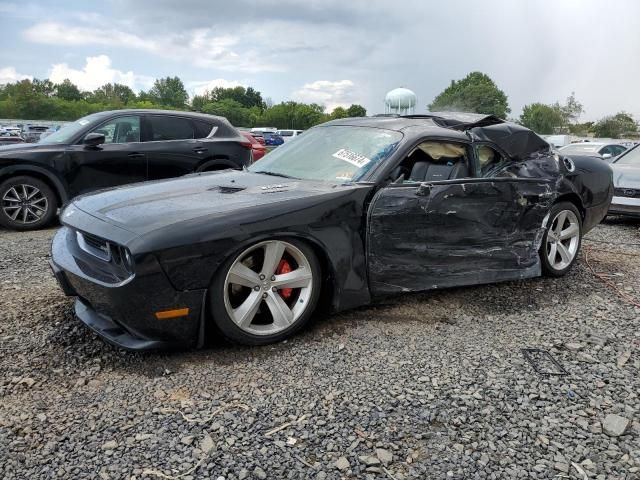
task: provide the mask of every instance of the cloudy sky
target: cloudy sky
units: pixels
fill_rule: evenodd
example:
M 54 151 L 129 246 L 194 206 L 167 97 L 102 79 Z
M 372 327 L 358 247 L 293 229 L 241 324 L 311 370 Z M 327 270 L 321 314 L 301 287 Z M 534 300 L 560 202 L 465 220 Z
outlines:
M 289 99 L 322 103 L 328 108 L 360 102 L 372 113 L 382 112 L 384 95 L 390 89 L 402 85 L 417 92 L 420 112 L 449 82 L 477 69 L 490 75 L 507 94 L 514 117 L 526 103 L 564 100 L 573 90 L 586 109 L 583 120 L 592 120 L 624 109 L 640 120 L 640 0 L 485 0 L 481 1 L 371 0 L 179 0 L 106 0 L 99 3 L 73 0 L 0 0 L 0 83 L 31 77 L 48 78 L 58 82 L 67 77 L 87 91 L 109 82 L 125 83 L 137 90 L 149 88 L 155 78 L 178 74 L 192 94 L 214 86 L 251 85 L 276 102 Z

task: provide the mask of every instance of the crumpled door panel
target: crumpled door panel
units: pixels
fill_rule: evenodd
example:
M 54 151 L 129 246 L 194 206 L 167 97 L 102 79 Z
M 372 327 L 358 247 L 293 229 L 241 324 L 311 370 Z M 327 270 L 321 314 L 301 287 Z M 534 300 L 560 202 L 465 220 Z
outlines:
M 552 181 L 532 179 L 494 178 L 490 179 L 472 179 L 407 186 L 391 186 L 379 191 L 370 206 L 368 234 L 368 259 L 370 288 L 375 295 L 403 291 L 414 291 L 532 277 L 540 274 L 538 251 L 544 232 L 544 222 L 555 197 Z

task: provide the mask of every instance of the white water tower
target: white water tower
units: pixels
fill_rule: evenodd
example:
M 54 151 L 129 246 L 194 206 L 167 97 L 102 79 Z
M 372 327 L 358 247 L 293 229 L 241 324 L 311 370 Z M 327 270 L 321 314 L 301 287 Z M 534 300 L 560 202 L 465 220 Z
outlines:
M 400 87 L 392 90 L 387 93 L 385 97 L 385 114 L 397 114 L 402 115 L 414 113 L 417 100 L 416 94 L 412 91 L 408 89 Z

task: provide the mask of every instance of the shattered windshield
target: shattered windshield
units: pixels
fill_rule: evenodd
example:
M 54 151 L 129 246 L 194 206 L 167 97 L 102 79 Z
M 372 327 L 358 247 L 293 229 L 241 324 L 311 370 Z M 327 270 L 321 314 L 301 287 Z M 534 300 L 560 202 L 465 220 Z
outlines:
M 375 165 L 387 159 L 400 142 L 403 136 L 400 132 L 385 129 L 351 126 L 328 126 L 313 128 L 292 142 L 284 143 L 248 169 L 253 172 L 290 178 L 336 182 L 359 181 Z

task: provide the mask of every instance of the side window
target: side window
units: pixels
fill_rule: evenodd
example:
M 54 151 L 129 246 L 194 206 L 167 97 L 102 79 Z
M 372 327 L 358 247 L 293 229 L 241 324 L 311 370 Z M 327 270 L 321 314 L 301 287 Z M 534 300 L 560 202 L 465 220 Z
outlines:
M 98 127 L 93 133 L 100 133 L 105 135 L 105 144 L 116 144 L 140 142 L 140 117 L 136 116 L 127 116 L 113 119 Z
M 626 151 L 626 148 L 625 148 L 621 146 L 614 146 L 612 147 L 613 151 L 612 155 L 615 156 L 617 156 Z
M 417 145 L 401 163 L 392 174 L 394 183 L 401 178 L 406 182 L 424 182 L 467 178 L 472 176 L 469 167 L 469 158 L 467 146 L 461 144 L 432 141 L 426 141 Z
M 168 116 L 150 115 L 148 118 L 151 135 L 150 141 L 164 141 L 171 140 L 194 139 L 194 130 L 191 123 L 188 119 L 176 117 Z
M 480 177 L 486 177 L 494 175 L 505 162 L 505 158 L 498 152 L 489 146 L 483 145 L 478 145 L 476 148 L 476 156 L 478 160 L 478 164 Z
M 216 126 L 210 123 L 203 121 L 198 120 L 194 120 L 193 123 L 195 127 L 196 133 L 195 138 L 201 139 L 206 138 L 210 135 L 212 131 Z
M 613 148 L 609 146 L 606 146 L 600 150 L 600 154 L 603 155 L 607 154 L 613 156 Z

